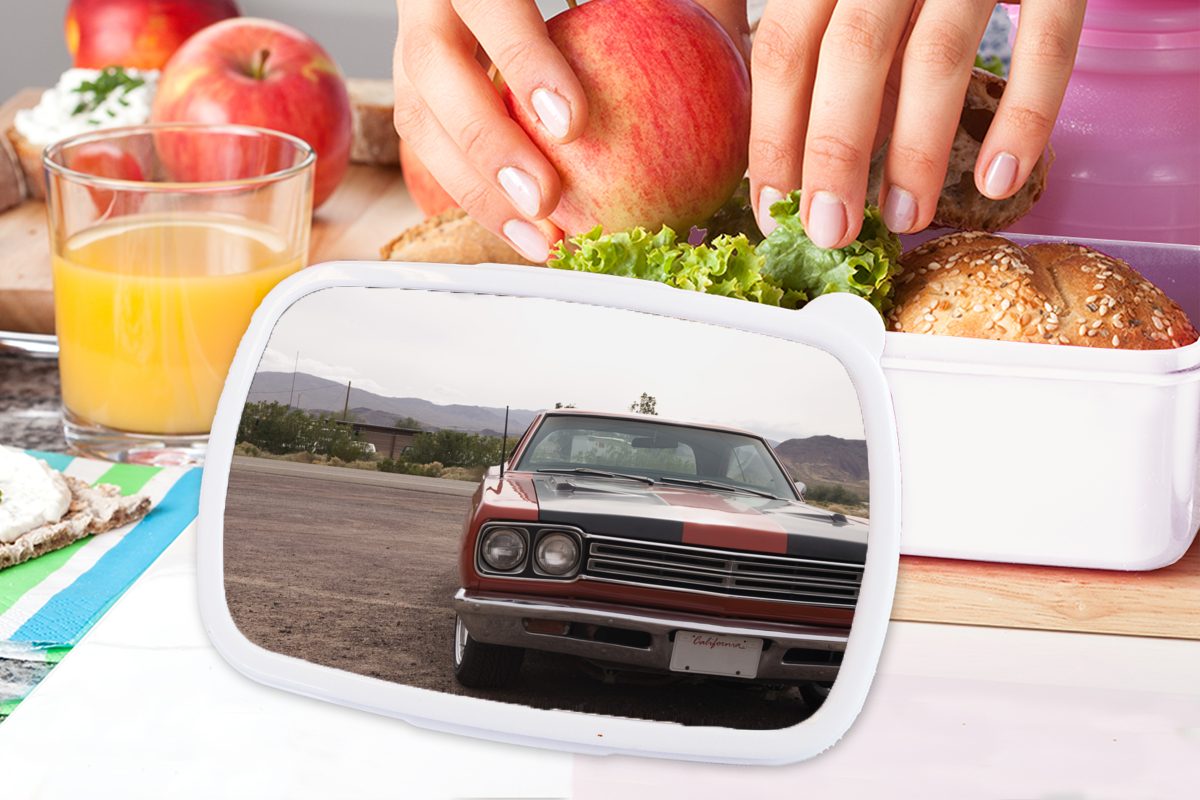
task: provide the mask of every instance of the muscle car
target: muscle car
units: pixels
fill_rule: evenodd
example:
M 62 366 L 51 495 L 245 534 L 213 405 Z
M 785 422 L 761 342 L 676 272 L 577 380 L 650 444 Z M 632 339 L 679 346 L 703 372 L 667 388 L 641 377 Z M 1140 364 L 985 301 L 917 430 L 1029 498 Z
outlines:
M 837 677 L 864 570 L 868 522 L 808 504 L 765 439 L 745 431 L 664 421 L 654 416 L 556 410 L 539 413 L 502 464 L 486 473 L 475 493 L 462 538 L 459 567 L 462 587 L 455 595 L 454 671 L 464 687 L 500 687 L 516 683 L 527 649 L 575 655 L 608 676 L 628 671 L 719 676 L 734 680 L 826 687 Z

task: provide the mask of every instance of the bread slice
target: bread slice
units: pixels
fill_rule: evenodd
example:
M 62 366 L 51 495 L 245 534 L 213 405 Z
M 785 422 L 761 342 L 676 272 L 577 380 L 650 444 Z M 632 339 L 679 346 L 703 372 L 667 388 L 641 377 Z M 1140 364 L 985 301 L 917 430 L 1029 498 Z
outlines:
M 11 543 L 0 543 L 0 569 L 15 565 L 44 554 L 63 548 L 84 537 L 107 532 L 140 519 L 150 510 L 150 499 L 144 495 L 122 496 L 119 487 L 106 484 L 92 486 L 76 478 L 64 476 L 73 497 L 67 512 L 61 520 L 41 526 L 23 534 Z
M 352 107 L 352 125 L 353 135 L 350 159 L 356 163 L 380 166 L 397 166 L 399 162 L 399 138 L 393 123 L 394 96 L 392 82 L 388 80 L 364 79 L 348 79 L 347 85 Z
M 17 131 L 15 127 L 11 127 L 6 131 L 8 142 L 16 155 L 23 174 L 26 188 L 26 194 L 33 199 L 45 199 L 45 177 L 43 169 L 42 158 L 44 147 L 33 143 Z
M 19 204 L 24 200 L 26 193 L 26 182 L 23 169 L 18 156 L 7 136 L 0 138 L 0 213 Z
M 1005 80 L 985 70 L 974 67 L 951 149 L 949 165 L 933 220 L 934 226 L 987 231 L 997 231 L 1008 227 L 1025 215 L 1040 198 L 1045 189 L 1047 172 L 1053 160 L 1053 150 L 1048 148 L 1035 164 L 1029 178 L 1020 190 L 1010 198 L 997 201 L 985 197 L 975 188 L 974 169 L 983 139 L 994 117 L 1006 84 Z M 878 202 L 887 145 L 886 141 L 872 159 L 867 198 L 870 203 Z
M 405 231 L 381 249 L 381 256 L 387 260 L 413 262 L 463 264 L 496 263 L 535 266 L 540 266 L 523 258 L 503 240 L 481 226 L 460 209 L 454 209 L 431 218 Z
M 1037 244 L 1022 248 L 1004 238 L 979 232 L 949 234 L 927 242 L 903 256 L 888 326 L 891 330 L 1010 341 L 1071 345 L 1098 348 L 1146 350 L 1180 347 L 1196 342 L 1200 335 L 1181 307 L 1124 262 L 1084 246 L 1066 243 Z

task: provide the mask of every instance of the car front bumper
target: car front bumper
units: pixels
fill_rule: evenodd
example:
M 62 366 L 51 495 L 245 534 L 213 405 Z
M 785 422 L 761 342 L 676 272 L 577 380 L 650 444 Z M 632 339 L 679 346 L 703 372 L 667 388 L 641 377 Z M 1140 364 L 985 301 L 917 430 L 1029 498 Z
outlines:
M 454 597 L 454 610 L 462 618 L 472 638 L 480 642 L 561 653 L 581 657 L 600 664 L 646 671 L 669 672 L 675 632 L 682 630 L 729 636 L 761 638 L 764 643 L 755 679 L 786 682 L 835 680 L 849 632 L 833 628 L 733 620 L 725 621 L 708 616 L 666 612 L 639 607 L 581 601 L 563 602 L 460 589 Z M 569 623 L 568 633 L 544 633 L 528 630 L 531 622 L 538 628 L 549 622 Z

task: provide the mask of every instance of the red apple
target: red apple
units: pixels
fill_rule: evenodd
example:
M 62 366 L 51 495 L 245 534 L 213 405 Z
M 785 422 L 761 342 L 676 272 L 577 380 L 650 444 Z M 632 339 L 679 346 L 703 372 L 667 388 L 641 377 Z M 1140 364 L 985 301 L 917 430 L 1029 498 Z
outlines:
M 402 140 L 399 147 L 399 157 L 405 183 L 416 204 L 428 218 L 458 207 L 454 200 L 441 186 L 408 145 Z
M 750 86 L 746 64 L 730 36 L 710 14 L 690 0 L 593 0 L 550 19 L 548 33 L 577 75 L 588 97 L 588 124 L 582 136 L 569 144 L 558 143 L 538 120 L 527 97 L 516 98 L 508 87 L 503 92 L 508 111 L 543 151 L 562 177 L 562 198 L 550 220 L 571 235 L 602 225 L 608 232 L 640 225 L 653 229 L 664 223 L 682 232 L 708 218 L 733 194 L 747 168 L 750 113 Z
M 161 69 L 182 43 L 199 30 L 221 20 L 240 15 L 235 0 L 70 0 L 65 21 L 65 32 L 68 49 L 74 60 L 74 67 L 99 69 L 114 65 L 151 70 Z
M 235 123 L 273 129 L 304 139 L 317 153 L 314 208 L 327 200 L 347 172 L 352 137 L 350 100 L 342 75 L 330 56 L 311 37 L 279 22 L 243 17 L 214 24 L 189 39 L 167 64 L 160 78 L 151 116 L 153 122 Z M 231 155 L 195 153 L 189 162 L 195 166 L 228 162 Z
M 69 168 L 84 175 L 130 181 L 141 181 L 145 179 L 145 171 L 138 157 L 111 142 L 96 141 L 83 143 L 72 149 L 68 164 Z M 141 196 L 135 191 L 126 191 L 119 194 L 112 190 L 88 185 L 87 190 L 100 215 L 116 216 L 135 212 L 141 204 Z

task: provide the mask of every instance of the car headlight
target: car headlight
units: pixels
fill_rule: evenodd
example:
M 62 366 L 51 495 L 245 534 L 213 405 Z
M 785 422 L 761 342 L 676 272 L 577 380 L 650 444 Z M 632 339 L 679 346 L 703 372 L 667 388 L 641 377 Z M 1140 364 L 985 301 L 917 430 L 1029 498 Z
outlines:
M 493 528 L 484 535 L 480 547 L 481 558 L 486 565 L 500 572 L 508 572 L 516 569 L 524 562 L 527 548 L 525 537 L 519 530 L 511 528 Z
M 563 576 L 569 574 L 577 568 L 580 556 L 580 547 L 574 536 L 558 532 L 552 532 L 541 537 L 536 546 L 534 556 L 536 566 L 546 574 L 554 576 Z

